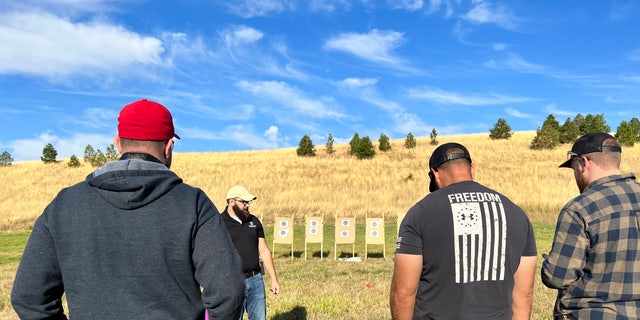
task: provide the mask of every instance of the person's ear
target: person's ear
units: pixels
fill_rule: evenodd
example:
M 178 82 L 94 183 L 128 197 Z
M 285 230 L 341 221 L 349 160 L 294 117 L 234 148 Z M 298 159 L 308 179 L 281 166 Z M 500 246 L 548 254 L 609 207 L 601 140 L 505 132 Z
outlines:
M 117 149 L 119 154 L 122 154 L 122 150 L 120 137 L 117 135 L 115 135 L 113 140 L 114 144 L 115 145 Z
M 589 165 L 588 160 L 588 158 L 584 156 L 581 156 L 578 160 L 578 168 L 580 172 L 585 172 L 585 171 Z
M 473 179 L 475 177 L 476 171 L 476 167 L 475 163 L 471 163 L 471 178 Z
M 165 144 L 163 149 L 163 153 L 166 159 L 170 158 L 171 154 L 172 154 L 173 146 L 174 142 L 173 139 L 169 139 Z
M 583 171 L 587 165 L 588 159 L 586 157 L 582 156 L 581 158 L 580 156 L 580 161 L 579 163 Z

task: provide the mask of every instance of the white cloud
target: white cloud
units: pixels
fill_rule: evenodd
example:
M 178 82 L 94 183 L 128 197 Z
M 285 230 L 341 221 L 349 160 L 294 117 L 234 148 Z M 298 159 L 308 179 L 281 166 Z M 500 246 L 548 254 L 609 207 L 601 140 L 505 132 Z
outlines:
M 629 75 L 624 75 L 620 76 L 620 79 L 623 81 L 632 83 L 633 85 L 640 84 L 640 74 L 631 74 Z
M 426 87 L 428 88 L 416 89 L 410 89 L 408 92 L 408 96 L 414 99 L 425 100 L 443 104 L 466 105 L 473 106 L 494 105 L 525 102 L 534 100 L 534 99 L 523 97 L 515 97 L 498 94 L 488 94 L 484 95 L 470 94 L 462 94 L 455 92 L 449 92 L 436 88 Z
M 165 55 L 167 64 L 171 64 L 177 60 L 194 61 L 201 61 L 203 58 L 208 57 L 209 51 L 202 38 L 190 38 L 186 33 L 176 33 L 166 32 L 161 35 L 163 44 L 166 49 Z
M 68 16 L 81 15 L 87 13 L 102 13 L 116 10 L 115 6 L 117 5 L 120 0 L 3 0 L 3 5 L 5 9 L 16 11 L 28 11 L 39 10 L 51 12 L 62 15 Z
M 421 118 L 417 115 L 413 113 L 403 112 L 396 112 L 391 115 L 394 122 L 393 128 L 395 132 L 402 134 L 407 134 L 410 132 L 415 136 L 427 136 L 431 131 L 432 127 L 424 123 Z
M 295 2 L 286 0 L 236 0 L 232 1 L 224 0 L 219 0 L 222 4 L 226 5 L 229 10 L 233 13 L 244 18 L 249 18 L 259 16 L 266 16 L 272 13 L 280 13 L 287 10 L 291 10 L 295 9 Z
M 15 161 L 30 161 L 39 160 L 42 155 L 43 148 L 49 143 L 53 145 L 57 152 L 57 160 L 66 159 L 74 155 L 81 159 L 84 155 L 84 148 L 90 144 L 96 150 L 100 149 L 104 154 L 106 147 L 113 143 L 113 135 L 87 134 L 76 134 L 72 136 L 64 138 L 47 133 L 43 133 L 32 139 L 20 139 L 9 142 L 9 147 L 14 152 L 10 152 Z
M 519 111 L 519 110 L 512 108 L 509 108 L 505 109 L 505 112 L 510 115 L 517 118 L 530 118 L 534 117 L 533 115 L 524 113 Z
M 532 63 L 515 54 L 508 54 L 508 58 L 501 60 L 496 60 L 492 59 L 484 63 L 484 67 L 499 69 L 505 69 L 512 70 L 517 72 L 535 74 L 539 74 L 552 77 L 559 78 L 558 72 L 555 71 L 543 65 Z
M 493 50 L 498 51 L 504 51 L 506 47 L 507 46 L 503 43 L 494 43 L 492 46 Z
M 214 132 L 209 130 L 203 129 L 196 127 L 189 128 L 180 128 L 179 133 L 182 139 L 188 138 L 192 140 L 199 140 L 197 139 L 206 140 L 222 140 L 225 138 L 218 133 L 219 132 Z
M 444 14 L 446 18 L 452 17 L 453 11 L 451 1 L 447 0 L 427 0 L 429 1 L 419 0 L 387 0 L 388 3 L 397 8 L 403 8 L 409 10 L 419 10 L 425 8 L 424 13 L 428 15 L 432 14 L 440 10 L 443 6 L 445 7 Z M 428 4 L 425 4 L 426 1 Z
M 423 6 L 423 0 L 387 0 L 387 2 L 392 8 L 397 9 L 402 9 L 412 11 L 420 10 Z
M 252 124 L 241 124 L 239 125 L 232 125 L 227 127 L 222 130 L 212 130 L 197 128 L 184 128 L 180 129 L 181 138 L 187 137 L 191 140 L 205 140 L 224 141 L 228 140 L 243 146 L 256 149 L 274 149 L 283 147 L 283 139 L 280 134 L 277 126 L 271 126 L 261 134 L 256 132 Z
M 393 120 L 393 124 L 390 126 L 395 133 L 405 134 L 409 132 L 419 135 L 424 135 L 432 129 L 427 129 L 428 127 L 417 114 L 406 112 L 402 105 L 394 101 L 387 99 L 376 89 L 377 79 L 367 78 L 348 78 L 339 83 L 342 87 L 347 89 L 350 94 L 359 99 L 377 107 L 388 113 L 389 118 Z
M 348 87 L 363 87 L 372 86 L 376 84 L 378 80 L 373 78 L 348 78 L 343 80 L 340 84 L 343 86 Z
M 122 27 L 98 22 L 74 22 L 46 13 L 37 12 L 25 13 L 11 12 L 0 15 L 0 74 L 25 74 L 49 77 L 82 74 L 88 75 L 98 72 L 106 72 L 136 64 L 149 65 L 160 65 L 164 63 L 162 56 L 164 49 L 162 42 L 157 38 L 145 36 L 129 31 Z
M 267 39 L 270 41 L 260 41 L 267 37 L 262 31 L 242 25 L 225 28 L 217 33 L 222 43 L 222 48 L 217 53 L 217 59 L 214 59 L 220 70 L 224 69 L 233 74 L 234 77 L 242 73 L 246 73 L 255 76 L 255 74 L 264 74 L 276 77 L 282 77 L 294 79 L 303 79 L 308 78 L 306 74 L 297 68 L 298 62 L 288 56 L 288 49 L 286 43 L 279 39 Z
M 574 71 L 567 71 L 557 69 L 543 65 L 532 63 L 515 54 L 509 54 L 508 58 L 503 60 L 490 60 L 484 63 L 485 67 L 491 68 L 512 70 L 517 72 L 533 74 L 538 74 L 550 78 L 573 83 L 583 87 L 602 89 L 610 90 L 613 88 L 620 88 L 620 80 L 626 80 L 625 76 L 606 74 L 579 74 Z M 628 80 L 634 78 L 626 78 Z
M 402 60 L 393 55 L 393 50 L 400 46 L 404 43 L 403 33 L 392 31 L 381 31 L 374 29 L 367 34 L 349 33 L 344 33 L 333 37 L 326 41 L 324 45 L 325 50 L 341 51 L 352 54 L 362 59 L 381 64 L 388 64 L 397 66 L 402 64 Z
M 557 108 L 555 102 L 544 107 L 545 111 L 549 114 L 553 114 L 556 118 L 557 121 L 558 117 L 558 116 L 562 116 L 573 117 L 578 113 L 574 112 L 563 110 Z
M 279 143 L 280 139 L 280 135 L 278 127 L 272 125 L 263 134 L 267 141 L 271 141 L 276 147 Z
M 99 108 L 86 108 L 80 117 L 73 116 L 72 123 L 79 125 L 86 128 L 109 128 L 113 127 L 114 123 L 114 119 L 117 119 L 118 115 L 116 111 L 107 109 Z
M 475 7 L 460 18 L 475 24 L 481 24 L 492 23 L 500 26 L 508 30 L 512 30 L 515 29 L 518 20 L 506 7 L 499 5 L 495 8 L 493 8 L 490 2 L 477 1 Z
M 351 8 L 351 3 L 347 0 L 312 0 L 309 5 L 309 10 L 317 12 L 333 12 L 341 9 L 347 11 Z
M 237 26 L 233 26 L 227 29 L 220 32 L 220 35 L 224 42 L 227 47 L 233 47 L 239 45 L 243 45 L 257 42 L 258 41 L 263 38 L 264 34 L 260 31 L 253 28 L 242 25 Z
M 315 118 L 342 118 L 346 116 L 332 109 L 334 108 L 324 103 L 321 99 L 307 97 L 304 93 L 284 82 L 270 81 L 259 81 L 255 82 L 245 81 L 241 81 L 236 84 L 237 87 L 252 94 L 257 97 L 273 101 L 285 107 L 299 115 Z
M 225 131 L 226 138 L 234 141 L 237 143 L 256 149 L 274 149 L 282 147 L 277 127 L 272 126 L 262 134 L 256 133 L 254 127 L 251 125 L 240 124 L 227 127 Z

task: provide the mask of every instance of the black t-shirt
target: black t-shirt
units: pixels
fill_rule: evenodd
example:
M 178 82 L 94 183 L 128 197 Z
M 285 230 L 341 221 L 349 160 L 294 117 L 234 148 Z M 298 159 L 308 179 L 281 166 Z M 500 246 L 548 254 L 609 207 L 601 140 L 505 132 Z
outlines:
M 399 232 L 396 253 L 423 255 L 423 268 L 416 298 L 414 319 L 511 319 L 512 292 L 514 284 L 513 277 L 522 256 L 533 256 L 537 254 L 533 230 L 528 218 L 522 210 L 503 195 L 472 181 L 464 181 L 433 192 L 421 200 L 409 210 L 401 224 Z
M 258 244 L 259 238 L 265 238 L 264 230 L 262 225 L 258 218 L 252 215 L 250 221 L 243 223 L 241 223 L 230 216 L 226 208 L 222 215 L 228 230 L 230 236 L 243 262 L 243 272 L 260 271 L 259 256 L 259 251 Z

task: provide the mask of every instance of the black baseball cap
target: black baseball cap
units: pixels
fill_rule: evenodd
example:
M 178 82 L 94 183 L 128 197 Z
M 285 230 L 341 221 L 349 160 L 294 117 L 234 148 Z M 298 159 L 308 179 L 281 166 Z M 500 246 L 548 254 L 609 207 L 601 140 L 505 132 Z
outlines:
M 571 168 L 571 162 L 573 158 L 582 156 L 582 155 L 595 152 L 616 152 L 621 153 L 621 146 L 604 146 L 602 145 L 605 140 L 611 139 L 615 140 L 615 138 L 609 134 L 600 132 L 598 133 L 590 133 L 582 136 L 573 144 L 572 149 L 567 153 L 570 158 L 563 163 L 558 167 Z
M 462 158 L 466 158 L 471 162 L 471 157 L 468 151 L 464 146 L 458 143 L 453 142 L 447 143 L 440 146 L 434 150 L 429 160 L 429 168 L 430 166 L 429 175 L 430 179 L 431 179 L 429 187 L 430 193 L 438 189 L 437 183 L 434 176 L 431 173 L 431 169 L 437 170 L 441 166 L 445 163 L 449 161 Z M 451 149 L 457 149 L 463 150 L 461 153 L 455 153 L 447 155 L 447 152 Z

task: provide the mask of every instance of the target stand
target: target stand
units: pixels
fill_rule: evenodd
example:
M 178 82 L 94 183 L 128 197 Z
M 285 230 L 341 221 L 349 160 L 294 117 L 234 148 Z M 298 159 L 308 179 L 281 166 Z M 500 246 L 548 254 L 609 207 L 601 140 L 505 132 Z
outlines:
M 320 243 L 320 260 L 324 259 L 323 258 L 323 233 L 324 235 L 323 226 L 323 216 L 311 216 L 305 215 L 305 260 L 307 260 L 307 243 Z
M 335 222 L 334 260 L 337 260 L 337 247 L 339 243 L 340 245 L 347 244 L 352 244 L 352 257 L 355 257 L 355 244 L 356 218 L 344 217 L 337 217 L 336 215 Z
M 366 220 L 366 225 L 365 248 L 365 261 L 368 256 L 368 245 L 382 245 L 383 249 L 383 258 L 386 259 L 385 233 L 384 230 L 384 216 L 381 218 L 369 218 L 367 215 Z
M 274 248 L 272 252 L 272 257 L 274 252 L 275 252 L 275 244 L 286 244 L 290 245 L 291 251 L 291 259 L 293 259 L 293 235 L 294 237 L 293 218 L 279 217 L 275 217 L 273 237 L 272 247 Z

